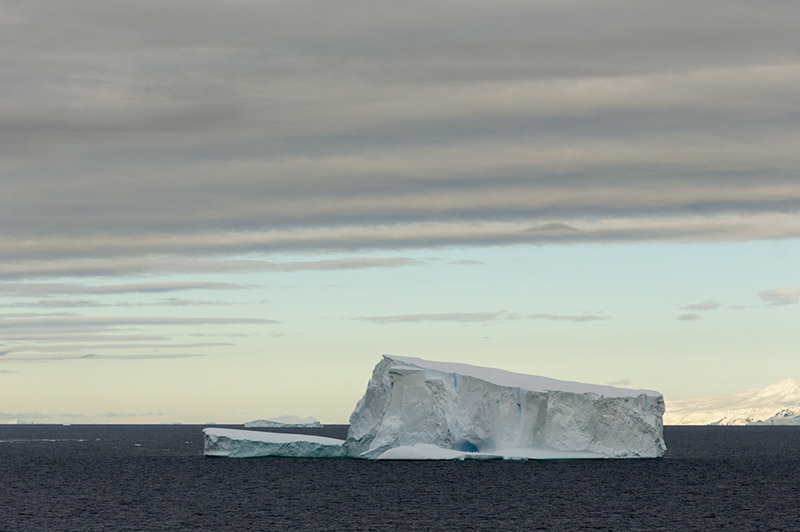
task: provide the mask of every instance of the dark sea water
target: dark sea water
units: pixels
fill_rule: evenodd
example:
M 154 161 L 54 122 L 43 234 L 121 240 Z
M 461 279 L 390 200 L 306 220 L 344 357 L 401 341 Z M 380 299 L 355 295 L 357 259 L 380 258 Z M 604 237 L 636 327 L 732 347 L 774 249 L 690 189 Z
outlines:
M 0 425 L 0 531 L 59 530 L 660 530 L 800 530 L 800 427 L 665 427 L 668 452 L 663 459 L 526 462 L 390 462 L 278 458 L 218 459 L 202 457 L 202 426 Z M 306 432 L 342 438 L 346 426 L 331 426 Z

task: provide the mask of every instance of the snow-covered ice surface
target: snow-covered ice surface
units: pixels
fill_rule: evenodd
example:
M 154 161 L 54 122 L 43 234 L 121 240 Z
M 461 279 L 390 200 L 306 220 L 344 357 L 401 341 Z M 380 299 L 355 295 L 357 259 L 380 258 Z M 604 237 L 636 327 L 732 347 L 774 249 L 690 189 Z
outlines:
M 285 415 L 251 421 L 244 423 L 244 426 L 248 428 L 264 428 L 287 427 L 321 427 L 322 425 L 316 418 L 312 417 L 301 418 L 301 417 L 293 415 Z
M 309 435 L 278 433 L 221 428 L 204 428 L 204 452 L 206 456 L 235 458 L 263 457 L 269 456 L 294 457 L 332 458 L 344 456 L 343 440 Z
M 800 425 L 800 378 L 784 379 L 762 389 L 749 390 L 731 395 L 669 401 L 663 423 L 671 425 Z
M 345 446 L 348 455 L 369 458 L 398 458 L 402 455 L 420 456 L 435 449 L 414 447 L 423 444 L 458 453 L 482 453 L 510 458 L 622 458 L 662 456 L 665 450 L 662 421 L 664 402 L 661 393 L 648 390 L 635 390 L 565 381 L 464 364 L 428 361 L 417 358 L 385 355 L 374 371 L 365 394 L 350 417 L 351 426 Z M 443 459 L 459 459 L 460 455 L 442 453 Z

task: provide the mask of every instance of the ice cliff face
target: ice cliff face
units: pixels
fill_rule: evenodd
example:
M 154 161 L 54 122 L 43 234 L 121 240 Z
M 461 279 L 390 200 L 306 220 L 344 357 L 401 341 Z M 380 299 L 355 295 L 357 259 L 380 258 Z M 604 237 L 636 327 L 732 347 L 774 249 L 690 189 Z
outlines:
M 660 457 L 665 451 L 662 422 L 664 399 L 658 392 L 582 384 L 461 364 L 433 362 L 411 357 L 385 356 L 375 368 L 365 394 L 350 417 L 351 425 L 345 447 L 350 456 L 376 458 L 393 448 L 428 444 L 449 450 L 500 454 L 506 456 L 533 456 L 542 451 L 569 453 L 584 457 Z

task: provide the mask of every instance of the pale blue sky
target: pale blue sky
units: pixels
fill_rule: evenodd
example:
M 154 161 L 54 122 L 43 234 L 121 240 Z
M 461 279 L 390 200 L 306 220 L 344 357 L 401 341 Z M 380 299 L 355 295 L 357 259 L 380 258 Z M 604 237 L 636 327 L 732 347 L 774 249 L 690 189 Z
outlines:
M 771 303 L 758 295 L 765 290 L 796 284 L 800 250 L 795 240 L 721 244 L 557 245 L 408 251 L 405 256 L 418 262 L 404 266 L 345 270 L 158 276 L 159 283 L 204 282 L 242 286 L 235 289 L 189 290 L 176 296 L 195 303 L 190 305 L 162 305 L 165 294 L 94 294 L 79 308 L 56 308 L 60 312 L 89 316 L 118 317 L 123 323 L 89 330 L 85 341 L 21 339 L 7 342 L 2 368 L 16 373 L 2 374 L 4 402 L 10 412 L 56 415 L 39 420 L 236 422 L 288 412 L 313 415 L 327 422 L 345 422 L 381 353 L 405 354 L 494 366 L 574 380 L 656 389 L 669 399 L 728 393 L 800 374 L 796 334 L 800 305 Z M 189 320 L 224 316 L 235 323 L 203 325 L 125 324 L 126 317 L 174 316 Z M 5 296 L 7 314 L 49 313 L 36 307 L 43 299 Z M 40 357 L 72 358 L 92 353 L 112 358 L 138 355 L 154 358 L 30 361 Z M 88 278 L 69 285 L 108 286 L 108 278 Z M 29 329 L 32 335 L 62 330 L 52 326 Z M 151 278 L 127 278 L 114 281 L 142 285 Z M 697 311 L 688 306 L 714 302 L 718 308 Z M 141 417 L 104 417 L 106 413 L 149 414 Z M 262 323 L 236 323 L 237 318 L 270 320 Z M 281 257 L 281 262 L 307 261 L 309 257 Z M 44 301 L 69 301 L 73 296 L 51 296 Z M 79 335 L 74 324 L 64 328 L 71 335 Z M 696 313 L 697 320 L 678 319 Z M 49 319 L 25 316 L 16 320 Z M 170 359 L 174 355 L 203 355 Z
M 800 374 L 796 325 L 800 320 L 800 130 L 800 42 L 797 38 L 800 8 L 796 2 L 454 2 L 233 2 L 117 2 L 0 2 L 0 413 L 0 420 L 96 422 L 236 422 L 281 414 L 313 415 L 327 422 L 345 422 L 382 353 L 473 363 L 559 378 L 660 390 L 669 399 L 736 392 Z

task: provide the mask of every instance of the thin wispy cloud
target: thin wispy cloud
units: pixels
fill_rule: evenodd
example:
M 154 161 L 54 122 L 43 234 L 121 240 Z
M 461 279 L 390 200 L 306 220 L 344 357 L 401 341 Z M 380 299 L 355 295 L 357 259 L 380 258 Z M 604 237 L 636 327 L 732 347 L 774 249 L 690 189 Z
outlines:
M 87 360 L 159 360 L 170 359 L 193 358 L 206 356 L 203 354 L 197 354 L 177 353 L 175 354 L 139 354 L 117 355 L 95 354 L 88 354 L 77 357 L 74 359 Z M 52 358 L 49 360 L 67 360 L 73 358 L 65 356 L 64 358 Z M 38 360 L 45 360 L 43 358 Z
M 53 260 L 39 260 L 5 263 L 0 262 L 0 278 L 5 280 L 72 277 L 103 277 L 180 272 L 185 273 L 289 272 L 318 271 L 400 267 L 420 264 L 416 259 L 398 257 L 390 258 L 354 257 L 350 258 L 286 262 L 273 262 L 261 260 L 188 260 L 133 258 L 141 249 L 129 249 L 125 243 L 109 241 L 105 256 L 120 256 L 114 259 L 99 259 L 92 257 L 102 250 L 84 247 L 79 242 L 71 255 L 85 257 Z M 301 246 L 295 241 L 281 238 L 288 235 L 265 234 L 258 237 L 240 238 L 221 235 L 202 235 L 184 239 L 179 247 L 174 249 L 191 255 L 208 251 L 212 253 L 252 253 L 267 247 L 277 251 L 290 251 L 318 246 L 320 251 L 340 248 L 334 238 L 327 243 L 318 240 L 325 235 L 318 233 L 299 240 L 312 240 Z M 100 292 L 83 292 L 80 287 L 73 288 L 69 285 L 49 285 L 34 283 L 25 284 L 17 291 L 14 282 L 1 283 L 10 295 L 40 297 L 36 290 L 49 291 L 48 286 L 53 286 L 56 293 L 115 293 L 138 292 L 130 285 L 123 285 L 117 288 L 119 292 L 103 292 L 104 287 L 98 287 Z M 195 287 L 168 289 L 174 283 L 152 283 L 156 285 L 164 285 L 161 290 L 146 290 L 138 293 L 155 293 L 179 290 L 203 289 L 203 283 L 192 283 Z M 153 238 L 149 252 L 164 252 L 161 246 L 164 242 L 158 237 Z M 218 285 L 212 289 L 236 289 L 244 287 L 227 283 L 208 283 Z M 219 244 L 219 248 L 214 247 L 215 242 Z M 45 256 L 47 251 L 41 248 Z
M 207 356 L 201 353 L 176 353 L 142 354 L 121 354 L 117 355 L 93 353 L 80 354 L 66 353 L 59 354 L 35 355 L 17 355 L 0 359 L 0 363 L 4 362 L 15 363 L 44 363 L 64 361 L 123 360 L 149 360 L 154 361 L 161 360 L 195 358 Z
M 454 265 L 473 266 L 482 265 L 486 265 L 486 263 L 481 261 L 472 260 L 466 259 L 461 259 L 463 260 L 452 261 L 447 264 Z
M 8 308 L 124 308 L 158 306 L 190 306 L 194 307 L 203 306 L 223 306 L 230 305 L 230 302 L 222 301 L 173 298 L 169 298 L 145 302 L 134 303 L 126 301 L 102 302 L 95 300 L 80 300 L 55 298 L 35 301 L 11 303 L 4 305 Z
M 141 350 L 147 349 L 162 350 L 195 348 L 221 347 L 235 345 L 229 342 L 206 342 L 184 343 L 167 343 L 149 344 L 145 342 L 135 342 L 128 344 L 113 343 L 79 344 L 43 344 L 27 343 L 23 346 L 16 346 L 9 349 L 6 353 L 41 352 L 81 352 L 89 349 L 116 350 L 128 350 L 132 349 Z
M 720 303 L 712 300 L 707 300 L 702 302 L 691 304 L 682 307 L 680 308 L 684 310 L 701 311 L 706 311 L 715 310 L 720 307 Z
M 459 322 L 463 323 L 505 321 L 526 319 L 531 320 L 542 320 L 576 322 L 601 321 L 611 319 L 607 316 L 592 314 L 571 315 L 563 314 L 552 314 L 546 313 L 525 315 L 503 311 L 494 312 L 454 313 L 428 313 L 359 317 L 354 319 L 380 324 L 427 322 Z
M 611 320 L 611 317 L 602 315 L 594 314 L 566 315 L 567 314 L 534 314 L 526 316 L 528 319 L 539 320 L 581 322 L 602 321 Z
M 186 336 L 193 337 L 214 337 L 237 338 L 243 338 L 251 336 L 251 334 L 245 333 L 234 333 L 218 332 L 213 333 L 187 333 Z
M 701 315 L 697 313 L 685 313 L 678 316 L 676 317 L 680 321 L 695 321 L 701 319 Z
M 564 223 L 552 222 L 550 223 L 546 223 L 530 227 L 525 230 L 527 232 L 564 232 L 577 231 L 576 228 Z
M 498 311 L 494 312 L 484 312 L 464 313 L 460 312 L 448 313 L 429 313 L 411 314 L 357 317 L 356 320 L 364 321 L 379 324 L 412 323 L 421 322 L 451 322 L 464 323 L 487 322 L 509 319 L 515 319 L 515 316 L 504 311 Z
M 41 297 L 52 296 L 94 294 L 111 295 L 141 293 L 141 294 L 166 293 L 191 290 L 232 290 L 246 288 L 241 285 L 233 283 L 207 282 L 156 282 L 125 284 L 103 285 L 58 284 L 50 283 L 21 283 L 0 283 L 0 295 L 16 297 Z
M 786 305 L 800 303 L 800 288 L 794 287 L 787 287 L 785 288 L 770 289 L 759 292 L 760 299 L 770 305 Z
M 227 301 L 191 299 L 172 298 L 167 298 L 152 302 L 148 305 L 167 306 L 190 306 L 194 307 L 205 306 L 224 306 L 233 304 Z
M 4 313 L 0 314 L 0 320 L 24 318 L 35 318 L 58 317 L 69 317 L 78 315 L 72 312 L 25 312 L 23 313 Z
M 171 340 L 171 336 L 147 334 L 103 334 L 62 331 L 56 332 L 47 332 L 27 331 L 19 333 L 13 333 L 5 330 L 3 337 L 7 342 L 20 343 L 18 342 L 37 342 L 43 343 L 50 342 L 158 342 Z M 226 336 L 222 333 L 218 335 L 207 334 L 199 335 L 188 335 L 191 336 Z
M 93 308 L 107 306 L 122 306 L 126 304 L 120 303 L 119 305 L 103 303 L 95 300 L 80 299 L 65 299 L 57 298 L 55 299 L 46 299 L 35 301 L 18 302 L 5 304 L 5 308 L 38 308 L 42 309 L 61 308 Z
M 8 331 L 12 334 L 18 334 L 24 331 L 57 330 L 68 330 L 81 332 L 136 326 L 192 326 L 215 325 L 270 325 L 280 323 L 276 320 L 260 318 L 204 317 L 137 316 L 125 317 L 99 316 L 73 316 L 71 317 L 60 317 L 9 319 L 0 320 L 0 330 Z

